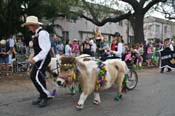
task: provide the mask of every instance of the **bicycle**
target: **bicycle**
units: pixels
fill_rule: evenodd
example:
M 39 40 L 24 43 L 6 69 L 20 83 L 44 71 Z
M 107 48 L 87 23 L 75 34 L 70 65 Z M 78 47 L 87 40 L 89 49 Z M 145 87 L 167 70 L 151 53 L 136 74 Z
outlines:
M 128 71 L 125 75 L 123 83 L 123 88 L 125 89 L 126 88 L 128 90 L 132 90 L 137 86 L 138 80 L 138 75 L 134 68 L 132 66 L 128 66 L 129 70 Z

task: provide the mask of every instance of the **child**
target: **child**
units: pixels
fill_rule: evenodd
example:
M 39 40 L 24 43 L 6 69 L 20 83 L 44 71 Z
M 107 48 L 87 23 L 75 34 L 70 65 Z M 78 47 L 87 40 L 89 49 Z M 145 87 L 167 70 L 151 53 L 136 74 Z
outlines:
M 147 50 L 147 61 L 148 67 L 150 67 L 152 63 L 152 57 L 154 52 L 152 44 L 149 44 Z
M 143 61 L 143 57 L 138 53 L 136 53 L 136 68 L 141 69 L 142 67 Z

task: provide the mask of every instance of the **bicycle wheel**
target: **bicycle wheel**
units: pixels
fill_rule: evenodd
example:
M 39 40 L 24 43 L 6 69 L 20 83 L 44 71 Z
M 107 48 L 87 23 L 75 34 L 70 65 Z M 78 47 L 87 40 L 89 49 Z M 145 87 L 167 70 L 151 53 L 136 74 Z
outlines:
M 126 84 L 126 88 L 129 90 L 133 90 L 137 85 L 138 81 L 138 76 L 136 71 L 134 70 L 129 70 L 129 72 L 127 74 L 128 76 L 124 78 L 127 78 Z

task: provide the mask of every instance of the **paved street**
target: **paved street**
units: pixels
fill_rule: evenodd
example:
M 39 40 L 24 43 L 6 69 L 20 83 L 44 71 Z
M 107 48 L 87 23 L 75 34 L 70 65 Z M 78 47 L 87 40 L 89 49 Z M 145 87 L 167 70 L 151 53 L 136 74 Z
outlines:
M 93 96 L 89 97 L 85 104 L 85 108 L 81 111 L 76 111 L 74 107 L 78 99 L 79 95 L 72 96 L 68 94 L 69 92 L 68 90 L 62 89 L 59 90 L 55 99 L 51 101 L 48 107 L 44 108 L 40 108 L 31 105 L 31 101 L 38 95 L 30 81 L 25 79 L 23 80 L 15 80 L 11 81 L 10 79 L 6 80 L 0 79 L 0 116 L 175 116 L 175 91 L 174 93 L 175 85 L 175 71 L 168 73 L 160 74 L 158 69 L 147 69 L 138 72 L 139 76 L 139 81 L 138 85 L 135 90 L 127 92 L 123 97 L 122 101 L 117 102 L 113 100 L 115 93 L 115 89 L 113 88 L 109 90 L 105 91 L 101 93 L 101 98 L 102 102 L 98 107 L 92 104 Z

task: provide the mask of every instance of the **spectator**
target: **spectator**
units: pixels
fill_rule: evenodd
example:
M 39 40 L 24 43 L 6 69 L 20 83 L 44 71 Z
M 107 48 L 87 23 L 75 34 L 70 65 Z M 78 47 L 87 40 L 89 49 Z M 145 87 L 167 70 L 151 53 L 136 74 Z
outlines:
M 62 55 L 64 50 L 64 46 L 60 39 L 58 39 L 56 47 L 56 52 L 57 54 Z
M 143 62 L 146 63 L 147 50 L 146 40 L 145 42 L 144 40 L 143 47 L 143 51 L 144 49 L 143 56 Z
M 160 50 L 161 48 L 158 43 L 157 45 L 156 43 L 154 53 L 152 58 L 153 62 L 157 67 L 160 61 Z
M 9 68 L 9 59 L 10 49 L 9 45 L 5 40 L 1 40 L 0 43 L 0 74 L 2 71 L 2 67 L 5 63 L 6 72 L 6 76 L 10 75 L 8 74 Z
M 97 40 L 99 36 L 100 38 L 102 35 L 101 36 L 101 32 L 98 26 L 97 28 L 96 26 L 95 37 Z
M 15 45 L 16 41 L 15 40 L 15 36 L 13 36 L 11 35 L 7 40 L 7 44 L 9 45 L 10 49 L 9 60 L 9 64 L 12 64 L 12 60 L 15 56 L 15 54 L 17 54 L 15 50 Z
M 52 57 L 56 57 L 56 41 L 57 37 L 56 34 L 53 34 L 51 37 L 51 55 Z
M 97 48 L 99 48 L 99 46 L 102 35 L 100 30 L 99 27 L 96 27 L 95 33 L 95 37 Z
M 152 58 L 154 51 L 153 46 L 150 42 L 147 48 L 147 57 L 146 55 L 147 61 L 147 65 L 148 67 L 151 66 L 152 62 Z
M 78 43 L 78 40 L 76 39 L 74 39 L 71 45 L 72 51 L 72 55 L 75 57 L 79 55 L 80 53 L 80 47 Z
M 65 56 L 72 56 L 72 50 L 70 46 L 70 42 L 68 38 L 66 41 L 65 48 Z
M 83 49 L 83 54 L 87 54 L 91 55 L 91 47 L 92 45 L 90 43 L 88 37 L 83 43 L 82 45 Z
M 114 39 L 112 40 L 111 49 L 113 51 L 117 51 L 117 43 L 116 39 Z
M 96 56 L 96 52 L 97 48 L 96 43 L 92 40 L 90 40 L 91 48 L 91 54 L 94 58 Z
M 132 53 L 130 49 L 128 48 L 126 51 L 124 58 L 124 60 L 127 64 L 131 64 L 132 57 Z
M 105 49 L 105 41 L 103 37 L 101 37 L 99 46 L 98 51 L 98 56 L 100 57 L 104 57 L 106 55 L 105 51 L 104 47 Z
M 114 38 L 117 37 L 117 51 L 112 51 L 110 52 L 116 56 L 114 57 L 122 58 L 122 54 L 124 53 L 124 48 L 123 50 L 124 47 L 121 36 L 119 36 L 115 35 Z
M 169 46 L 172 52 L 173 51 L 175 50 L 174 47 L 174 41 L 171 41 Z
M 9 47 L 12 48 L 14 48 L 16 42 L 15 41 L 15 36 L 10 36 L 7 41 L 9 43 Z
M 140 44 L 138 48 L 138 51 L 141 56 L 143 56 L 144 52 L 144 49 L 143 44 Z
M 143 62 L 143 58 L 138 51 L 136 54 L 136 68 L 141 69 L 142 67 Z
M 169 38 L 168 38 L 164 40 L 163 49 L 165 52 L 172 51 L 174 50 L 170 47 L 169 40 Z M 165 70 L 164 66 L 163 69 L 162 67 L 160 73 L 164 73 L 164 68 Z M 171 68 L 167 67 L 168 71 L 166 72 L 171 72 Z
M 104 60 L 108 59 L 108 58 L 112 57 L 111 54 L 111 52 L 109 51 L 111 51 L 109 46 L 106 44 L 105 44 L 103 48 L 104 50 L 104 54 L 105 52 L 104 56 L 101 56 L 107 58 L 105 59 L 101 58 Z
M 23 43 L 20 37 L 18 37 L 17 40 L 15 47 L 15 50 L 18 54 L 23 55 L 25 54 L 25 48 Z

